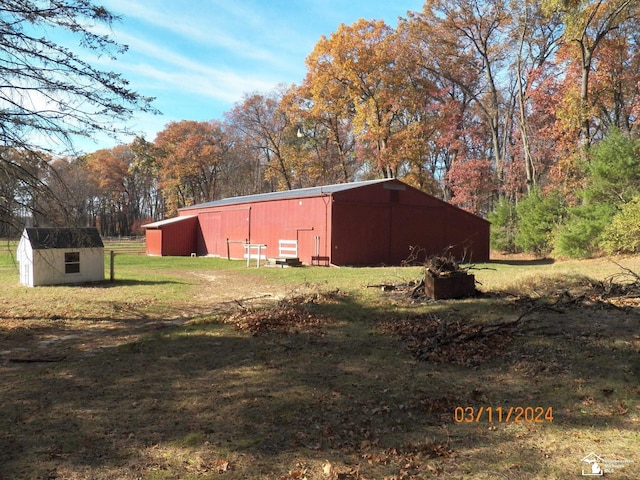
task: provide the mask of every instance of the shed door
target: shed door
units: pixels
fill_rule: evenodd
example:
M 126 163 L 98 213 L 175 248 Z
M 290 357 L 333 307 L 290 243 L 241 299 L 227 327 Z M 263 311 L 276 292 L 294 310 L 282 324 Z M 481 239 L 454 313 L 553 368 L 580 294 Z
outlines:
M 22 261 L 24 262 L 20 262 L 20 280 L 21 284 L 28 286 L 32 285 L 31 273 L 31 269 L 29 264 L 27 263 L 29 262 Z

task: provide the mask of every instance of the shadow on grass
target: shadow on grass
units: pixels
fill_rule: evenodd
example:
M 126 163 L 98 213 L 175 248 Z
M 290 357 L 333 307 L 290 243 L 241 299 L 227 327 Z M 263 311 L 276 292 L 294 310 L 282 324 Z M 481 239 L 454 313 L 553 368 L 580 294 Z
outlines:
M 596 321 L 601 312 L 582 314 L 562 325 L 562 316 L 531 318 L 547 330 L 518 336 L 497 357 L 474 366 L 414 361 L 398 339 L 378 332 L 378 321 L 397 318 L 393 305 L 371 306 L 346 295 L 331 302 L 309 302 L 303 306 L 305 314 L 322 319 L 317 328 L 292 328 L 286 333 L 251 334 L 205 318 L 186 326 L 166 327 L 130 343 L 86 349 L 82 341 L 70 345 L 64 361 L 54 364 L 0 364 L 4 380 L 0 387 L 0 478 L 90 477 L 100 479 L 137 475 L 141 478 L 178 478 L 215 471 L 221 459 L 231 460 L 234 478 L 281 478 L 301 460 L 317 462 L 328 460 L 337 465 L 356 465 L 365 478 L 383 478 L 408 472 L 417 475 L 430 471 L 474 478 L 563 478 L 536 435 L 552 424 L 490 423 L 486 420 L 455 423 L 455 407 L 504 406 L 551 406 L 555 412 L 553 426 L 590 429 L 602 437 L 609 431 L 624 432 L 631 428 L 627 413 L 612 414 L 623 395 L 631 409 L 632 387 L 638 385 L 640 366 L 634 346 L 624 342 L 634 323 L 618 311 Z M 456 315 L 457 302 L 440 302 L 434 309 Z M 423 314 L 434 306 L 415 306 L 415 315 Z M 559 436 L 556 441 L 570 445 L 576 440 Z M 152 472 L 166 472 L 166 477 L 152 476 Z M 466 307 L 473 307 L 476 300 L 468 299 Z
M 181 281 L 162 279 L 164 280 L 149 280 L 127 279 L 114 279 L 113 281 L 107 280 L 93 284 L 85 284 L 89 287 L 92 286 L 104 288 L 109 288 L 127 286 L 142 286 L 165 285 L 187 285 L 193 282 Z
M 114 280 L 106 280 L 93 282 L 73 283 L 65 283 L 46 285 L 40 285 L 33 287 L 29 287 L 22 285 L 26 288 L 34 288 L 38 289 L 45 288 L 65 288 L 92 289 L 99 288 L 104 289 L 127 286 L 143 286 L 166 285 L 187 285 L 191 282 L 184 281 L 166 280 L 148 280 L 126 279 L 116 279 Z
M 540 258 L 538 259 L 493 259 L 489 260 L 488 264 L 497 264 L 515 266 L 527 266 L 546 265 L 550 265 L 556 262 L 553 258 Z

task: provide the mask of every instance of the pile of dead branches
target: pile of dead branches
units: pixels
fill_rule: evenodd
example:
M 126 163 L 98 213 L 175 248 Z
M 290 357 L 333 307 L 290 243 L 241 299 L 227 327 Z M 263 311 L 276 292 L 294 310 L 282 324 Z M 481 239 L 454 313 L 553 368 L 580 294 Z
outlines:
M 384 333 L 388 333 L 398 336 L 416 360 L 444 363 L 450 363 L 469 366 L 474 365 L 500 354 L 512 337 L 512 330 L 520 321 L 515 321 L 492 325 L 476 325 L 458 320 L 447 320 L 433 314 L 403 320 L 382 322 L 380 328 Z
M 542 310 L 550 310 L 561 313 L 574 308 L 609 309 L 627 310 L 633 307 L 637 307 L 640 300 L 640 276 L 627 268 L 618 265 L 623 271 L 614 274 L 601 281 L 583 277 L 567 288 L 560 288 L 553 291 L 547 291 L 535 296 L 525 295 L 512 295 L 514 304 L 518 307 L 525 309 L 523 315 Z M 510 295 L 504 291 L 501 295 Z
M 236 329 L 248 332 L 254 335 L 262 335 L 270 333 L 286 334 L 291 333 L 321 333 L 322 327 L 326 323 L 326 319 L 314 311 L 314 305 L 326 301 L 331 301 L 330 295 L 313 294 L 315 295 L 297 296 L 284 299 L 267 308 L 251 309 L 245 308 L 227 318 L 226 322 L 234 325 Z
M 521 312 L 513 319 L 505 322 L 489 324 L 479 324 L 463 318 L 443 318 L 432 313 L 408 319 L 383 321 L 379 325 L 380 332 L 397 336 L 416 359 L 423 361 L 450 363 L 469 366 L 474 365 L 503 353 L 516 332 L 521 333 L 530 328 L 534 328 L 538 324 L 524 321 L 537 314 L 563 314 L 576 309 L 628 309 L 624 301 L 631 302 L 637 308 L 640 297 L 640 275 L 620 265 L 622 272 L 611 276 L 603 281 L 583 279 L 577 284 L 573 284 L 573 293 L 566 288 L 545 292 L 536 296 L 499 293 L 498 296 L 510 296 L 513 307 Z M 447 260 L 434 257 L 428 268 L 437 273 L 458 271 L 456 266 Z M 404 290 L 416 293 L 412 285 Z
M 616 273 L 606 278 L 602 281 L 590 281 L 590 286 L 593 292 L 597 294 L 600 300 L 607 300 L 613 298 L 640 298 L 640 275 L 630 269 L 624 267 L 617 263 L 612 261 L 615 264 L 621 269 L 621 272 Z
M 435 277 L 446 277 L 458 275 L 466 275 L 469 268 L 463 268 L 452 255 L 440 255 L 427 258 L 424 265 L 426 272 Z

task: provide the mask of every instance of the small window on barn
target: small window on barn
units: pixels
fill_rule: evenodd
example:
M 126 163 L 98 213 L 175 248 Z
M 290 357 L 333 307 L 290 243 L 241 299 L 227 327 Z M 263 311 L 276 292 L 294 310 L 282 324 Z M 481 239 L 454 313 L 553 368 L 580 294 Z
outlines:
M 65 274 L 80 273 L 80 252 L 65 252 Z

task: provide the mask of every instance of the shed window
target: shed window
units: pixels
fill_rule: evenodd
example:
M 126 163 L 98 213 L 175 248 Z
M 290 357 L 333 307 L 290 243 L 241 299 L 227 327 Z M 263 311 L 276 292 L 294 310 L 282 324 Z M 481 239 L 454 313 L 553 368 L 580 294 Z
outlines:
M 65 252 L 65 274 L 80 273 L 80 252 Z

